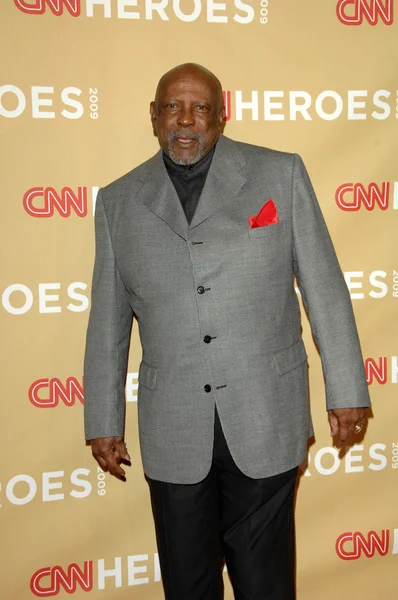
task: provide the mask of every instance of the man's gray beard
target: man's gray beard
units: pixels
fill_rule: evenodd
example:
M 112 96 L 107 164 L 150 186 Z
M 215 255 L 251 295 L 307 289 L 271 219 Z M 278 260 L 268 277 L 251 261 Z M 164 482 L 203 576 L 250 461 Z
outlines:
M 190 165 L 194 164 L 203 158 L 205 154 L 205 144 L 204 139 L 202 134 L 194 133 L 186 133 L 179 131 L 180 132 L 168 133 L 168 154 L 173 162 L 179 165 Z M 179 156 L 177 156 L 173 149 L 173 142 L 176 137 L 187 137 L 198 140 L 198 149 L 195 155 L 185 159 Z

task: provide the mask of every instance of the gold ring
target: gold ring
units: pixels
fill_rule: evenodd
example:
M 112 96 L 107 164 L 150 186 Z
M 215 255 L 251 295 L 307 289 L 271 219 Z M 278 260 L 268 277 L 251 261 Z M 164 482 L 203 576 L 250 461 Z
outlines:
M 362 431 L 364 424 L 363 422 L 357 425 L 356 426 L 354 432 L 354 434 L 358 434 Z

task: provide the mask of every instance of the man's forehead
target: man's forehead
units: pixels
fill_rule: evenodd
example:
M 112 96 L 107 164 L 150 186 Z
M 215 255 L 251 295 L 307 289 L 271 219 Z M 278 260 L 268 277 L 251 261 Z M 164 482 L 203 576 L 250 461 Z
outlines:
M 160 80 L 158 87 L 158 94 L 164 95 L 187 89 L 194 91 L 196 90 L 210 94 L 217 94 L 218 88 L 216 81 L 202 72 L 189 70 L 182 70 L 178 72 L 171 73 L 162 80 Z
M 196 88 L 200 89 L 207 88 L 211 91 L 216 91 L 216 84 L 212 81 L 201 74 L 194 74 L 182 73 L 178 75 L 174 75 L 160 84 L 161 91 L 166 90 L 173 88 L 179 88 L 182 86 L 186 86 L 193 89 Z
M 188 94 L 204 96 L 216 96 L 216 90 L 213 86 L 204 85 L 204 82 L 200 82 L 189 80 L 181 80 L 172 83 L 160 89 L 160 94 L 162 97 L 179 95 L 184 93 Z

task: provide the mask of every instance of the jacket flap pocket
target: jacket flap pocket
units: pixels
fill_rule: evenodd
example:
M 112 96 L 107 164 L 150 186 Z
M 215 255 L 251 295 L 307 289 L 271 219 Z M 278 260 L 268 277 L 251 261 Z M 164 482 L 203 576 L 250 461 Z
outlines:
M 154 390 L 156 386 L 157 378 L 157 368 L 153 367 L 146 363 L 147 362 L 142 361 L 140 365 L 139 370 L 138 379 L 139 383 L 152 390 Z
M 283 375 L 296 368 L 307 360 L 307 355 L 303 341 L 300 339 L 297 343 L 287 349 L 280 352 L 272 356 L 277 371 L 279 375 Z

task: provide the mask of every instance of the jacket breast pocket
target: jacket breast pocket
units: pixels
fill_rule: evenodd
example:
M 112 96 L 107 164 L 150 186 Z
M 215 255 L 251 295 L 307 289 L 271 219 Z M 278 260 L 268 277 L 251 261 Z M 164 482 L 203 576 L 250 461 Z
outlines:
M 273 241 L 279 236 L 281 236 L 285 233 L 286 227 L 286 222 L 282 221 L 281 222 L 270 225 L 260 227 L 252 228 L 249 227 L 249 236 L 251 240 L 259 240 L 261 239 Z
M 144 361 L 142 361 L 139 368 L 138 379 L 139 384 L 153 391 L 156 387 L 157 379 L 157 374 L 158 368 L 151 366 Z
M 282 376 L 298 367 L 307 361 L 307 355 L 303 341 L 301 339 L 292 346 L 284 350 L 273 355 L 272 358 L 277 371 L 280 376 Z

